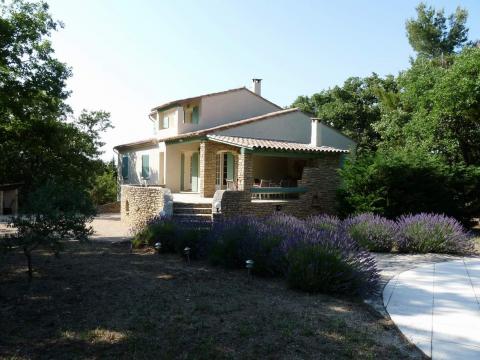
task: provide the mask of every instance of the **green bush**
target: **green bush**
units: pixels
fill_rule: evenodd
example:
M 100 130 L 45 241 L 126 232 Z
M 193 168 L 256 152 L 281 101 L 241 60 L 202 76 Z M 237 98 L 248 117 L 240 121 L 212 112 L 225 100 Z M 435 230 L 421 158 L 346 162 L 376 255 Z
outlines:
M 134 236 L 132 242 L 132 247 L 139 248 L 146 246 L 153 246 L 159 241 L 162 245 L 161 252 L 171 252 L 175 251 L 176 225 L 172 220 L 164 219 L 154 219 L 145 226 L 140 229 Z
M 392 219 L 405 214 L 426 212 L 433 213 L 442 213 L 456 218 L 464 223 L 468 223 L 480 210 L 480 168 L 474 166 L 448 165 L 433 155 L 412 154 L 396 152 L 389 154 L 378 152 L 374 155 L 351 158 L 346 161 L 344 168 L 340 171 L 342 183 L 338 193 L 339 201 L 339 212 L 343 218 L 353 214 L 372 212 Z

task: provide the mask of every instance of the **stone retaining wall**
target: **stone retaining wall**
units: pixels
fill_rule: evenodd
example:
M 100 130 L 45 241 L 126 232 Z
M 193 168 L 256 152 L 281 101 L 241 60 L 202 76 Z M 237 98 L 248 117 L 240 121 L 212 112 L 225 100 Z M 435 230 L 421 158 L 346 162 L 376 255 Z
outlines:
M 154 186 L 147 186 L 121 185 L 121 220 L 131 227 L 136 228 L 140 227 L 150 220 L 152 218 L 162 213 L 166 215 L 172 215 L 173 211 L 173 200 L 170 189 Z
M 102 213 L 120 213 L 120 210 L 121 206 L 120 201 L 116 201 L 116 202 L 107 203 L 107 204 L 98 205 L 97 208 L 97 213 L 101 214 Z
M 306 188 L 307 192 L 299 195 L 299 199 L 289 200 L 252 200 L 250 191 L 228 191 L 222 190 L 215 193 L 212 205 L 212 212 L 215 220 L 241 215 L 249 215 L 266 216 L 278 211 L 301 218 L 320 213 L 334 214 L 336 210 L 336 191 L 339 185 L 339 178 L 338 171 L 340 160 L 340 154 L 327 154 L 319 159 L 311 160 L 303 170 L 302 179 L 298 182 L 298 186 Z

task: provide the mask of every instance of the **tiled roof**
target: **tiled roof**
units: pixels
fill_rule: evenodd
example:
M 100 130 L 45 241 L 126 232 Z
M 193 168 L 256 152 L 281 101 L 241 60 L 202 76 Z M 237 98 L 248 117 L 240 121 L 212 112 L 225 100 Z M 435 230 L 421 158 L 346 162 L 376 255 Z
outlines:
M 150 138 L 150 139 L 143 140 L 129 143 L 118 145 L 114 147 L 114 149 L 119 150 L 130 148 L 135 148 L 145 146 L 154 145 L 158 144 L 158 139 L 154 138 Z
M 301 111 L 297 108 L 291 108 L 272 112 L 250 118 L 240 120 L 229 123 L 224 124 L 209 128 L 187 133 L 177 135 L 172 137 L 158 139 L 161 141 L 170 141 L 194 137 L 203 136 L 219 131 L 221 131 L 236 127 L 247 124 L 252 122 L 259 121 L 275 117 L 294 112 L 298 112 Z
M 253 150 L 263 149 L 264 150 L 280 150 L 287 151 L 310 152 L 320 152 L 343 153 L 349 153 L 349 150 L 342 149 L 326 146 L 313 146 L 309 144 L 278 140 L 259 139 L 216 135 L 206 135 L 209 140 Z

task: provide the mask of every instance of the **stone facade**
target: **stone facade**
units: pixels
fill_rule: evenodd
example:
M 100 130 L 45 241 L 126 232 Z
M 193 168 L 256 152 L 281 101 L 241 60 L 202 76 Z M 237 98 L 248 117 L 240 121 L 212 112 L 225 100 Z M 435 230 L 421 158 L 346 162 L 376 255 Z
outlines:
M 303 170 L 302 178 L 299 182 L 297 186 L 306 188 L 307 192 L 299 196 L 299 199 L 289 200 L 252 200 L 250 191 L 216 191 L 212 205 L 212 212 L 215 220 L 241 215 L 249 215 L 266 216 L 278 211 L 301 218 L 320 213 L 334 214 L 336 207 L 335 195 L 340 181 L 338 173 L 340 158 L 340 154 L 326 154 L 319 158 L 310 160 L 308 164 Z M 248 179 L 248 175 L 244 178 Z
M 173 199 L 170 190 L 165 188 L 154 186 L 150 186 L 146 187 L 142 186 L 126 185 L 121 185 L 121 220 L 134 229 L 142 226 L 152 218 L 162 213 L 166 215 L 171 215 L 173 212 Z
M 216 191 L 215 182 L 216 160 L 216 154 L 221 151 L 228 151 L 234 153 L 238 159 L 239 149 L 229 145 L 214 142 L 204 141 L 200 143 L 199 168 L 199 192 L 201 197 L 213 197 Z M 236 158 L 235 165 L 235 172 L 239 175 L 239 162 Z

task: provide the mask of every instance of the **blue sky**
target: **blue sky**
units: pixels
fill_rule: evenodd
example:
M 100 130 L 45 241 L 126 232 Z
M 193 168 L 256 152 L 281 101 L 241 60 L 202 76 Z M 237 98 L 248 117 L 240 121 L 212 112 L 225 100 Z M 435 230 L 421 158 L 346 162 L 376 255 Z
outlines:
M 367 1 L 343 0 L 329 1 L 237 0 L 209 1 L 85 0 L 79 1 L 49 0 L 53 17 L 65 22 L 65 28 L 54 34 L 53 42 L 58 58 L 70 65 L 74 75 L 68 82 L 72 95 L 69 101 L 77 114 L 83 108 L 94 110 L 101 109 L 111 112 L 115 128 L 106 134 L 105 159 L 111 158 L 113 145 L 150 137 L 152 128 L 147 116 L 150 108 L 167 101 L 242 86 L 249 86 L 252 77 L 263 78 L 262 95 L 282 106 L 289 106 L 298 95 L 308 95 L 342 83 L 348 76 L 365 76 L 375 72 L 381 75 L 394 74 L 408 67 L 409 59 L 413 54 L 405 35 L 405 20 L 415 15 L 416 0 L 386 1 Z M 480 0 L 441 1 L 427 2 L 438 8 L 445 8 L 447 15 L 459 5 L 469 10 L 470 39 L 480 39 L 480 23 L 474 19 L 480 19 Z

